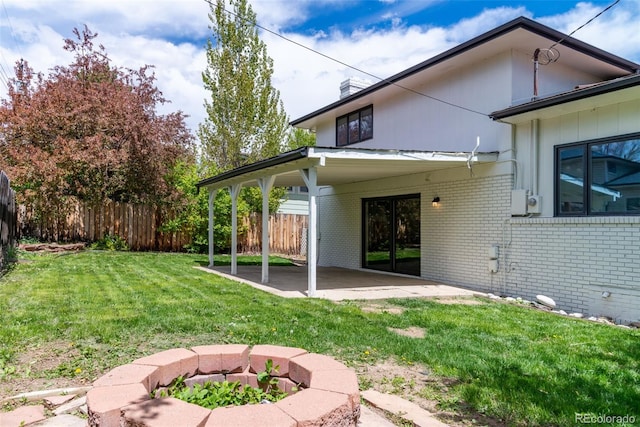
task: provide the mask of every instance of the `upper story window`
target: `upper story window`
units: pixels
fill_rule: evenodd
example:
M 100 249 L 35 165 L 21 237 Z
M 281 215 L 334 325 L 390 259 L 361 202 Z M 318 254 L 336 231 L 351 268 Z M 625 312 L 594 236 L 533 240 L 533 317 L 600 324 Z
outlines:
M 336 146 L 343 146 L 363 141 L 373 137 L 373 108 L 371 105 L 337 118 L 336 123 Z
M 617 137 L 560 146 L 556 147 L 555 157 L 556 169 L 556 215 L 562 216 L 573 215 L 640 215 L 640 134 Z

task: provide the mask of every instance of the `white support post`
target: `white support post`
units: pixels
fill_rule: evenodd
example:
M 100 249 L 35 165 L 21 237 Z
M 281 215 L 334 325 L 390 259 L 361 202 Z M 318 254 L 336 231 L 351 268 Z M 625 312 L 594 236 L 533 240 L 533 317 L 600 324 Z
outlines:
M 231 249 L 231 275 L 237 275 L 237 230 L 238 226 L 237 221 L 237 201 L 242 184 L 236 184 L 229 187 L 231 197 L 232 201 L 232 223 L 231 230 L 232 234 Z
M 308 189 L 309 203 L 308 219 L 309 223 L 308 229 L 307 250 L 308 282 L 308 296 L 311 297 L 315 296 L 316 292 L 317 266 L 317 255 L 318 251 L 317 244 L 317 199 L 318 192 L 317 179 L 317 171 L 315 167 L 310 167 L 312 168 L 299 170 Z
M 262 193 L 262 279 L 262 283 L 269 283 L 269 254 L 270 250 L 269 245 L 269 232 L 268 228 L 269 224 L 269 195 L 275 181 L 275 175 L 263 178 L 257 180 Z
M 217 190 L 210 190 L 208 200 L 208 248 L 209 264 L 209 268 L 212 268 L 214 265 L 214 204 Z

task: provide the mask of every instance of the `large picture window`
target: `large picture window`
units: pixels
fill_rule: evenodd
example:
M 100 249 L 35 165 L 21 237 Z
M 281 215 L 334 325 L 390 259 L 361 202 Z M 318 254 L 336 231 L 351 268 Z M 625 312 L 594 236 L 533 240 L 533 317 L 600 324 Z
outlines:
M 343 146 L 363 141 L 373 137 L 373 106 L 367 106 L 367 107 L 340 117 L 336 121 L 336 146 Z
M 640 215 L 640 133 L 614 138 L 596 140 L 556 147 L 556 215 L 562 216 L 575 215 L 579 216 L 592 215 Z

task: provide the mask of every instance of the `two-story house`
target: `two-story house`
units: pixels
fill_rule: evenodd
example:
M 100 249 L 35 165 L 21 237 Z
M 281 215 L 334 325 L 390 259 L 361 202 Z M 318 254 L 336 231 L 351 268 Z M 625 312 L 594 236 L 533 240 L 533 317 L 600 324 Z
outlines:
M 621 322 L 640 320 L 640 65 L 611 54 L 528 19 L 518 18 L 434 57 L 293 121 L 291 125 L 315 131 L 317 146 L 299 149 L 203 180 L 197 186 L 209 189 L 211 202 L 217 190 L 227 188 L 236 196 L 241 186 L 258 184 L 266 195 L 273 186 L 305 185 L 309 192 L 309 237 L 308 242 L 309 296 L 316 291 L 316 266 L 332 266 L 417 276 L 434 281 L 531 299 L 540 293 L 552 297 L 564 310 L 610 316 Z M 263 282 L 269 279 L 268 267 L 263 265 Z M 262 256 L 269 255 L 267 240 Z

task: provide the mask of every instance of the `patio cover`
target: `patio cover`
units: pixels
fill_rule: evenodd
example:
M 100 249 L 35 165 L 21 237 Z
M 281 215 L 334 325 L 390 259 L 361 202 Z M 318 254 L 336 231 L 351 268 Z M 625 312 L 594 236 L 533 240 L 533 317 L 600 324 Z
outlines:
M 303 147 L 202 180 L 195 185 L 199 188 L 206 188 L 209 194 L 209 266 L 213 268 L 214 262 L 213 227 L 214 223 L 213 204 L 217 190 L 228 188 L 230 192 L 232 201 L 231 275 L 237 274 L 237 197 L 242 186 L 257 186 L 261 188 L 263 196 L 262 231 L 262 283 L 268 283 L 269 279 L 268 257 L 269 253 L 268 218 L 268 198 L 272 187 L 307 186 L 309 197 L 309 236 L 316 236 L 318 229 L 317 199 L 320 187 L 374 180 L 462 166 L 470 167 L 475 163 L 496 162 L 498 153 L 457 152 L 459 153 L 324 147 Z M 317 238 L 308 238 L 307 243 L 308 287 L 307 296 L 316 296 Z

